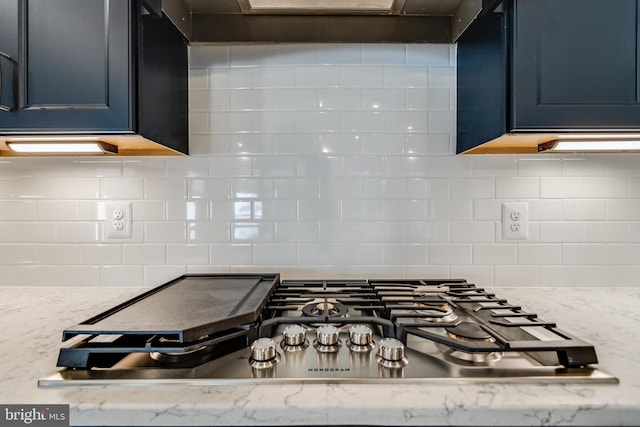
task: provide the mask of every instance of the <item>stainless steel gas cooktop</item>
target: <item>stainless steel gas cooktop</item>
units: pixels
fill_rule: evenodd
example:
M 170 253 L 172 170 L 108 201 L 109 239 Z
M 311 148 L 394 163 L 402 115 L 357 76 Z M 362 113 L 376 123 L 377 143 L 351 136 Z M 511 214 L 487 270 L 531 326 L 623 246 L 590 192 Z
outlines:
M 511 382 L 515 383 L 590 382 L 616 383 L 618 379 L 597 369 L 596 348 L 528 311 L 462 279 L 396 280 L 281 280 L 278 274 L 240 275 L 186 275 L 156 288 L 64 331 L 56 374 L 39 380 L 39 386 L 86 385 L 219 384 L 317 382 L 324 383 L 349 382 Z

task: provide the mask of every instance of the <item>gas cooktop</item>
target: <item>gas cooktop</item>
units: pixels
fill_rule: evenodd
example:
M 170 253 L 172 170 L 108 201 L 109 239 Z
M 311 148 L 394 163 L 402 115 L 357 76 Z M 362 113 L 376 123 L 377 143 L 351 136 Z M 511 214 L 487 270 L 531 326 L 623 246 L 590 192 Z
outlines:
M 616 383 L 618 379 L 599 370 L 594 346 L 541 319 L 536 315 L 462 279 L 336 280 L 281 280 L 278 274 L 215 274 L 211 275 L 185 275 L 134 298 L 64 331 L 57 365 L 62 369 L 53 375 L 38 381 L 40 386 L 123 384 L 219 384 L 313 382 L 375 382 L 402 381 L 427 382 L 483 382 L 552 383 L 595 382 Z

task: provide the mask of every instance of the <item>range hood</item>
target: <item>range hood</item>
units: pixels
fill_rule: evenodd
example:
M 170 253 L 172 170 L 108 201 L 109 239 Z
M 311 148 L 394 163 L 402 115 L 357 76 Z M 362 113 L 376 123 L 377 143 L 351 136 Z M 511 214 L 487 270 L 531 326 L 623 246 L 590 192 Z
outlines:
M 317 42 L 348 43 L 454 43 L 477 16 L 493 11 L 502 0 L 214 0 L 162 0 L 162 8 L 193 44 L 204 43 L 266 42 L 309 43 Z

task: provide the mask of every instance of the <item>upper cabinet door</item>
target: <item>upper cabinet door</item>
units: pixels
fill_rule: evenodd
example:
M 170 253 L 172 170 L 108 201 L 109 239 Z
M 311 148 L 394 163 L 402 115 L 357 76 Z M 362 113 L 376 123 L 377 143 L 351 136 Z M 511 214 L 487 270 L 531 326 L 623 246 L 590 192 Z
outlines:
M 0 111 L 0 133 L 40 132 L 127 132 L 133 129 L 131 97 L 132 85 L 130 64 L 132 40 L 130 22 L 131 7 L 128 0 L 0 0 L 0 13 L 3 27 L 0 31 L 0 50 L 12 58 L 2 58 L 2 104 L 11 108 L 10 112 Z
M 640 9 L 638 0 L 617 0 L 613 2 L 598 0 L 519 0 L 513 2 L 512 86 L 510 130 L 579 129 L 636 129 L 640 127 L 640 76 L 639 35 Z

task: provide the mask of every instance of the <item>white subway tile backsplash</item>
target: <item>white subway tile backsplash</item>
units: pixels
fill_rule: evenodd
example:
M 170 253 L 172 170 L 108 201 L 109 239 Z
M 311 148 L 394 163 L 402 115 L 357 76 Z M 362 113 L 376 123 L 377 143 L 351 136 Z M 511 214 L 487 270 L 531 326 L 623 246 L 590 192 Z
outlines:
M 59 158 L 1 158 L 0 163 L 0 285 L 153 286 L 188 272 L 281 272 L 284 278 L 339 278 L 462 277 L 483 286 L 637 286 L 640 282 L 640 173 L 635 156 L 614 155 L 545 157 L 534 155 L 455 156 L 456 81 L 455 44 L 266 44 L 190 46 L 190 157 Z M 516 200 L 529 203 L 529 238 L 523 242 L 502 240 L 501 203 Z M 133 236 L 129 239 L 106 239 L 106 203 L 112 200 L 132 202 Z

